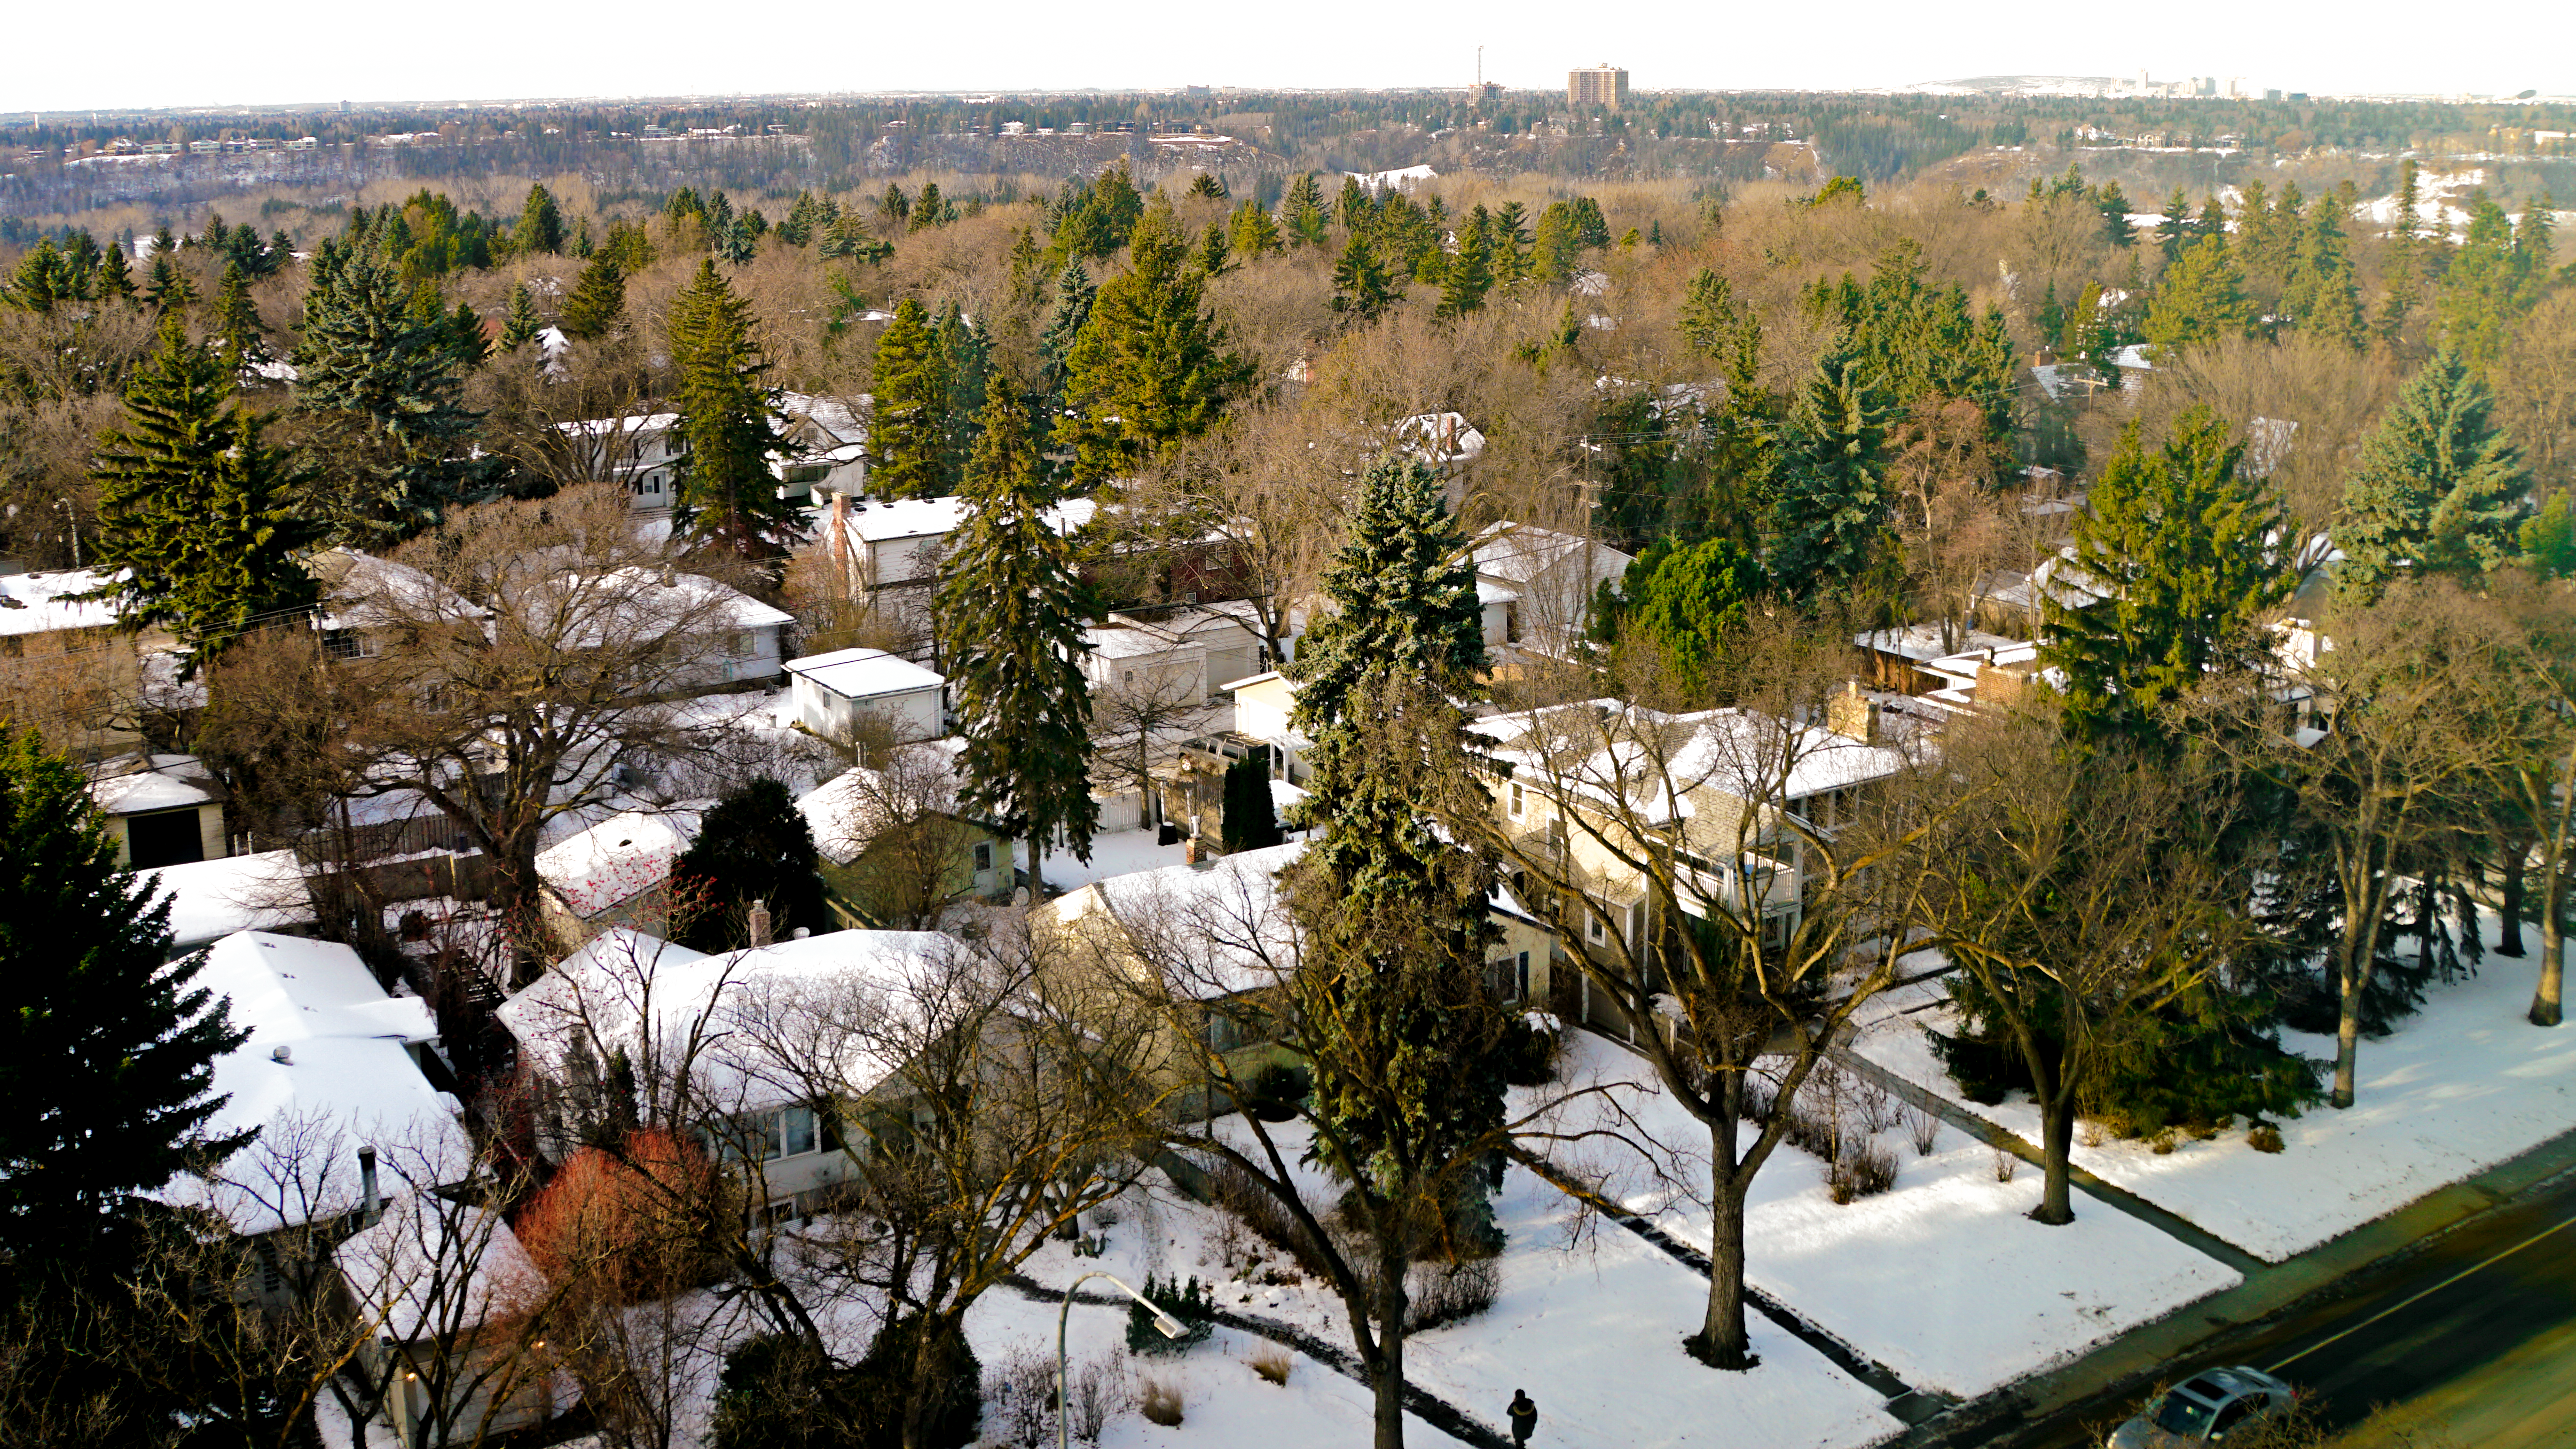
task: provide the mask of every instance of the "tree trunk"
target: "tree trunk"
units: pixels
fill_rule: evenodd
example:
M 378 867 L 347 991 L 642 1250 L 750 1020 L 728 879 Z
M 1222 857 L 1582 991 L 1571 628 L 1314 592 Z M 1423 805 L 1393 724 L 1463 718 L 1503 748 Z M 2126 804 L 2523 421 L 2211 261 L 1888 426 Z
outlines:
M 1378 1356 L 1373 1379 L 1374 1449 L 1404 1449 L 1403 1404 L 1404 1373 L 1402 1359 L 1408 1303 L 1405 1280 L 1410 1257 L 1404 1232 L 1383 1230 L 1379 1233 L 1377 1311 Z
M 2040 1101 L 2043 1117 L 2044 1185 L 2042 1203 L 2029 1215 L 2034 1221 L 2048 1225 L 2067 1225 L 2076 1221 L 2071 1205 L 2071 1146 L 2076 1115 L 2071 1091 L 2051 1092 Z
M 1045 899 L 1045 890 L 1041 874 L 1042 842 L 1040 834 L 1032 833 L 1027 842 L 1027 850 L 1030 903 L 1034 905 Z
M 2518 958 L 2525 954 L 2521 916 L 2526 897 L 2526 877 L 2528 842 L 2509 840 L 2504 843 L 2505 851 L 2501 889 L 2501 920 L 2497 955 Z
M 2334 1081 L 2329 1104 L 2338 1109 L 2347 1109 L 2354 1105 L 2356 1094 L 2357 1050 L 2362 997 L 2367 984 L 2365 974 L 2349 968 L 2340 973 L 2341 996 L 2336 1037 L 2337 1042 Z
M 2562 924 L 2566 907 L 2566 884 L 2564 868 L 2554 868 L 2542 889 L 2541 951 L 2543 957 L 2538 985 L 2528 1018 L 2534 1026 L 2555 1027 L 2562 1023 L 2565 942 Z
M 1723 1120 L 1710 1123 L 1712 1141 L 1710 1282 L 1702 1330 L 1684 1343 L 1687 1351 L 1710 1367 L 1728 1370 L 1750 1369 L 1757 1361 L 1750 1351 L 1745 1315 L 1744 1184 L 1737 1173 L 1735 1123 Z M 1785 1103 L 1774 1110 L 1787 1110 Z

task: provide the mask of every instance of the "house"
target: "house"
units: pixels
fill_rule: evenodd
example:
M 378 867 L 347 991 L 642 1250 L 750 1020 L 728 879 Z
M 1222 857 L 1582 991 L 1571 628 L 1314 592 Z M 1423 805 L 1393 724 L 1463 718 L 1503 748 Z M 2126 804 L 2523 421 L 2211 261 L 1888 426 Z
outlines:
M 918 1018 L 918 992 L 968 947 L 953 937 L 928 932 L 834 931 L 710 956 L 622 926 L 603 932 L 498 1008 L 498 1019 L 518 1044 L 522 1063 L 557 1088 L 577 1088 L 603 1064 L 624 1057 L 641 1074 L 686 1072 L 702 1095 L 696 1114 L 713 1153 L 745 1175 L 768 1217 L 780 1219 L 817 1212 L 854 1171 L 844 1113 L 860 1102 L 898 1112 L 905 1087 L 890 1081 L 905 1063 L 884 1058 L 857 1033 L 844 1035 L 832 1061 L 784 1064 L 771 1055 L 774 1014 L 808 1004 L 864 998 L 873 1007 Z M 833 1071 L 836 1101 L 819 1101 L 792 1084 L 817 1065 Z M 571 1124 L 557 1122 L 540 1133 L 541 1147 L 559 1159 L 578 1143 Z
M 645 570 L 631 567 L 619 570 L 616 588 L 632 594 L 631 607 L 642 609 L 668 608 L 674 617 L 685 616 L 703 621 L 705 638 L 694 642 L 697 658 L 693 668 L 680 672 L 675 682 L 707 692 L 775 688 L 784 669 L 784 631 L 794 624 L 794 616 L 713 579 L 664 569 L 657 583 Z
M 1254 605 L 1240 600 L 1208 604 L 1172 604 L 1109 612 L 1102 624 L 1086 631 L 1085 670 L 1095 692 L 1168 686 L 1192 699 L 1214 699 L 1226 684 L 1270 666 L 1269 652 Z
M 1298 686 L 1275 669 L 1229 682 L 1222 687 L 1235 701 L 1234 735 L 1268 749 L 1273 780 L 1301 787 L 1313 772 L 1306 756 L 1314 743 L 1290 724 Z
M 174 638 L 157 626 L 129 633 L 116 603 L 87 596 L 115 581 L 113 575 L 87 569 L 0 575 L 0 717 L 45 720 L 48 743 L 86 758 L 140 749 L 144 742 L 133 724 L 131 704 L 142 694 L 146 660 L 175 647 Z
M 1530 525 L 1498 520 L 1478 532 L 1470 545 L 1488 650 L 1523 650 L 1559 658 L 1568 657 L 1583 636 L 1599 585 L 1620 580 L 1633 557 L 1597 541 Z
M 825 488 L 831 495 L 827 511 L 818 523 L 816 544 L 838 562 L 838 570 L 854 593 L 906 586 L 926 589 L 935 582 L 948 538 L 962 524 L 967 509 L 963 498 L 954 496 L 926 499 L 867 500 L 854 492 Z M 1091 522 L 1096 510 L 1091 499 L 1070 499 L 1049 507 L 1046 517 L 1059 533 L 1069 535 Z
M 349 946 L 247 929 L 213 942 L 193 983 L 224 1003 L 232 1027 L 248 1032 L 246 1040 L 213 1063 L 212 1095 L 221 1103 L 206 1127 L 212 1137 L 257 1129 L 261 1134 L 206 1177 L 182 1176 L 162 1191 L 165 1198 L 210 1207 L 244 1235 L 256 1236 L 365 1210 L 377 1197 L 377 1160 L 389 1158 L 418 1189 L 452 1186 L 468 1177 L 473 1154 L 455 1097 L 433 1084 L 428 1072 L 438 1070 L 436 1019 L 427 1001 L 389 994 Z
M 607 928 L 626 926 L 657 934 L 669 934 L 669 878 L 673 865 L 695 839 L 700 817 L 694 810 L 662 812 L 624 811 L 547 847 L 535 860 L 542 888 L 541 915 L 550 935 L 568 952 Z
M 166 893 L 170 900 L 171 958 L 175 960 L 242 930 L 289 936 L 309 936 L 317 920 L 313 898 L 295 851 L 279 850 L 137 870 L 156 899 Z
M 1980 650 L 2009 649 L 2021 641 L 1973 628 L 1947 630 L 1939 623 L 1916 623 L 1855 634 L 1854 643 L 1866 660 L 1872 681 L 1881 687 L 1910 695 L 1924 695 L 1949 686 L 1952 681 L 1931 667 L 1933 661 Z
M 847 928 L 873 928 L 900 918 L 923 919 L 947 902 L 969 894 L 989 898 L 1008 897 L 1016 882 L 1010 841 L 987 823 L 964 816 L 957 810 L 953 739 L 898 747 L 875 769 L 860 766 L 843 772 L 796 801 L 814 837 L 828 910 Z
M 425 1193 L 407 1193 L 370 1215 L 374 1220 L 338 1244 L 332 1256 L 352 1312 L 373 1329 L 358 1355 L 367 1382 L 384 1386 L 384 1418 L 403 1449 L 430 1449 L 533 1429 L 561 1412 L 556 1373 L 540 1353 L 538 1317 L 553 1292 L 504 1217 L 481 1206 Z
M 944 681 L 939 674 L 880 649 L 850 648 L 791 661 L 784 667 L 793 680 L 791 691 L 797 723 L 819 735 L 845 744 L 854 743 L 863 726 L 886 731 L 894 742 L 928 740 L 944 734 Z
M 428 620 L 462 629 L 486 629 L 490 613 L 419 568 L 343 547 L 315 554 L 306 564 L 322 593 L 322 607 L 315 619 L 326 656 L 339 659 L 376 658 L 414 643 L 409 635 Z
M 1733 708 L 1671 714 L 1611 700 L 1593 700 L 1485 717 L 1467 727 L 1487 741 L 1488 785 L 1513 853 L 1553 876 L 1581 881 L 1582 939 L 1561 944 L 1611 968 L 1648 952 L 1659 909 L 1704 917 L 1718 908 L 1759 923 L 1768 940 L 1784 943 L 1797 928 L 1809 890 L 1806 841 L 1841 826 L 1861 795 L 1907 768 L 1907 755 L 1882 740 L 1878 705 L 1856 688 L 1835 698 L 1823 724 L 1788 722 Z M 1553 1004 L 1579 1019 L 1622 1031 L 1635 1029 L 1616 1007 L 1577 976 Z M 1640 856 L 1666 861 L 1662 887 L 1630 862 Z M 1659 902 L 1656 892 L 1667 887 L 1676 897 Z
M 88 767 L 89 793 L 106 818 L 109 834 L 116 841 L 119 865 L 140 869 L 220 859 L 230 854 L 223 811 L 230 794 L 197 756 L 184 754 L 133 754 L 114 757 Z
M 557 434 L 576 476 L 589 480 L 623 482 L 637 510 L 666 510 L 673 504 L 689 446 L 678 412 L 663 412 L 557 423 Z M 784 500 L 801 501 L 823 493 L 863 493 L 867 470 L 865 398 L 856 405 L 837 399 L 790 392 L 781 394 L 770 422 L 785 444 L 768 459 Z

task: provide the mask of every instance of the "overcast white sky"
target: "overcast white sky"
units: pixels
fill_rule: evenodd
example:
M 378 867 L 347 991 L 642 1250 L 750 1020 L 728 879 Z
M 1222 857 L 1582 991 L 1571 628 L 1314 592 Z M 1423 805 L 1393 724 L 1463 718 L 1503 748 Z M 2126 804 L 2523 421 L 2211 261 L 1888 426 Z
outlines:
M 242 10 L 168 0 L 127 0 L 109 11 L 60 3 L 18 7 L 0 63 L 0 113 L 93 107 L 830 91 L 1145 88 L 1190 84 L 1305 87 L 1457 86 L 1470 81 L 1481 42 L 1487 78 L 1514 87 L 1561 87 L 1568 67 L 1609 62 L 1628 68 L 1635 88 L 1860 88 L 2002 73 L 2244 75 L 2252 85 L 2311 91 L 2576 92 L 2576 23 L 2561 0 L 2504 0 L 2428 17 L 2423 6 L 2243 0 L 2052 4 L 1991 0 L 1717 5 L 1705 0 L 1637 0 L 1617 5 L 1448 0 L 1398 4 L 1321 0 L 1285 5 L 859 3 L 792 5 L 631 0 L 611 5 L 534 0 L 437 8 L 352 3 Z

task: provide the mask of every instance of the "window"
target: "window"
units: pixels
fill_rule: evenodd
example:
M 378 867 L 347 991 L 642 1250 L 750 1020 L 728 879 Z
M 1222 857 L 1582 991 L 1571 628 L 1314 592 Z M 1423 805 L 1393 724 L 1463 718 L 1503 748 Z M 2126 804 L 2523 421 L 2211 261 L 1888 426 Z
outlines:
M 323 644 L 326 655 L 338 659 L 378 658 L 382 652 L 382 638 L 356 630 L 334 629 L 324 631 Z
M 1514 818 L 1523 817 L 1525 806 L 1524 786 L 1515 782 L 1510 788 L 1509 801 L 1509 814 Z
M 975 871 L 979 873 L 988 872 L 993 869 L 993 847 L 990 842 L 975 844 L 973 855 Z
M 1586 932 L 1588 940 L 1595 944 L 1605 944 L 1607 939 L 1606 923 L 1603 917 L 1597 913 L 1587 912 L 1586 919 Z
M 2256 1400 L 2249 1398 L 2239 1398 L 2222 1408 L 2213 1422 L 2210 1433 L 2212 1439 L 2219 1438 L 2251 1417 L 2256 1407 Z
M 810 1154 L 817 1150 L 818 1137 L 815 1109 L 801 1106 L 784 1109 L 779 1115 L 780 1123 L 779 1137 L 783 1140 L 783 1155 L 789 1157 Z

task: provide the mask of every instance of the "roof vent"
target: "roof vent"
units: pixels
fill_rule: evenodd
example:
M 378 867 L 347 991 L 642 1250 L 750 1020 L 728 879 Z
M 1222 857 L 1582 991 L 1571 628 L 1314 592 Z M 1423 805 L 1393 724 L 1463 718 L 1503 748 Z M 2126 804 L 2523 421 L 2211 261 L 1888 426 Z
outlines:
M 291 1046 L 287 1044 L 279 1044 L 273 1048 L 271 1055 L 272 1062 L 285 1065 L 293 1065 L 293 1058 Z

